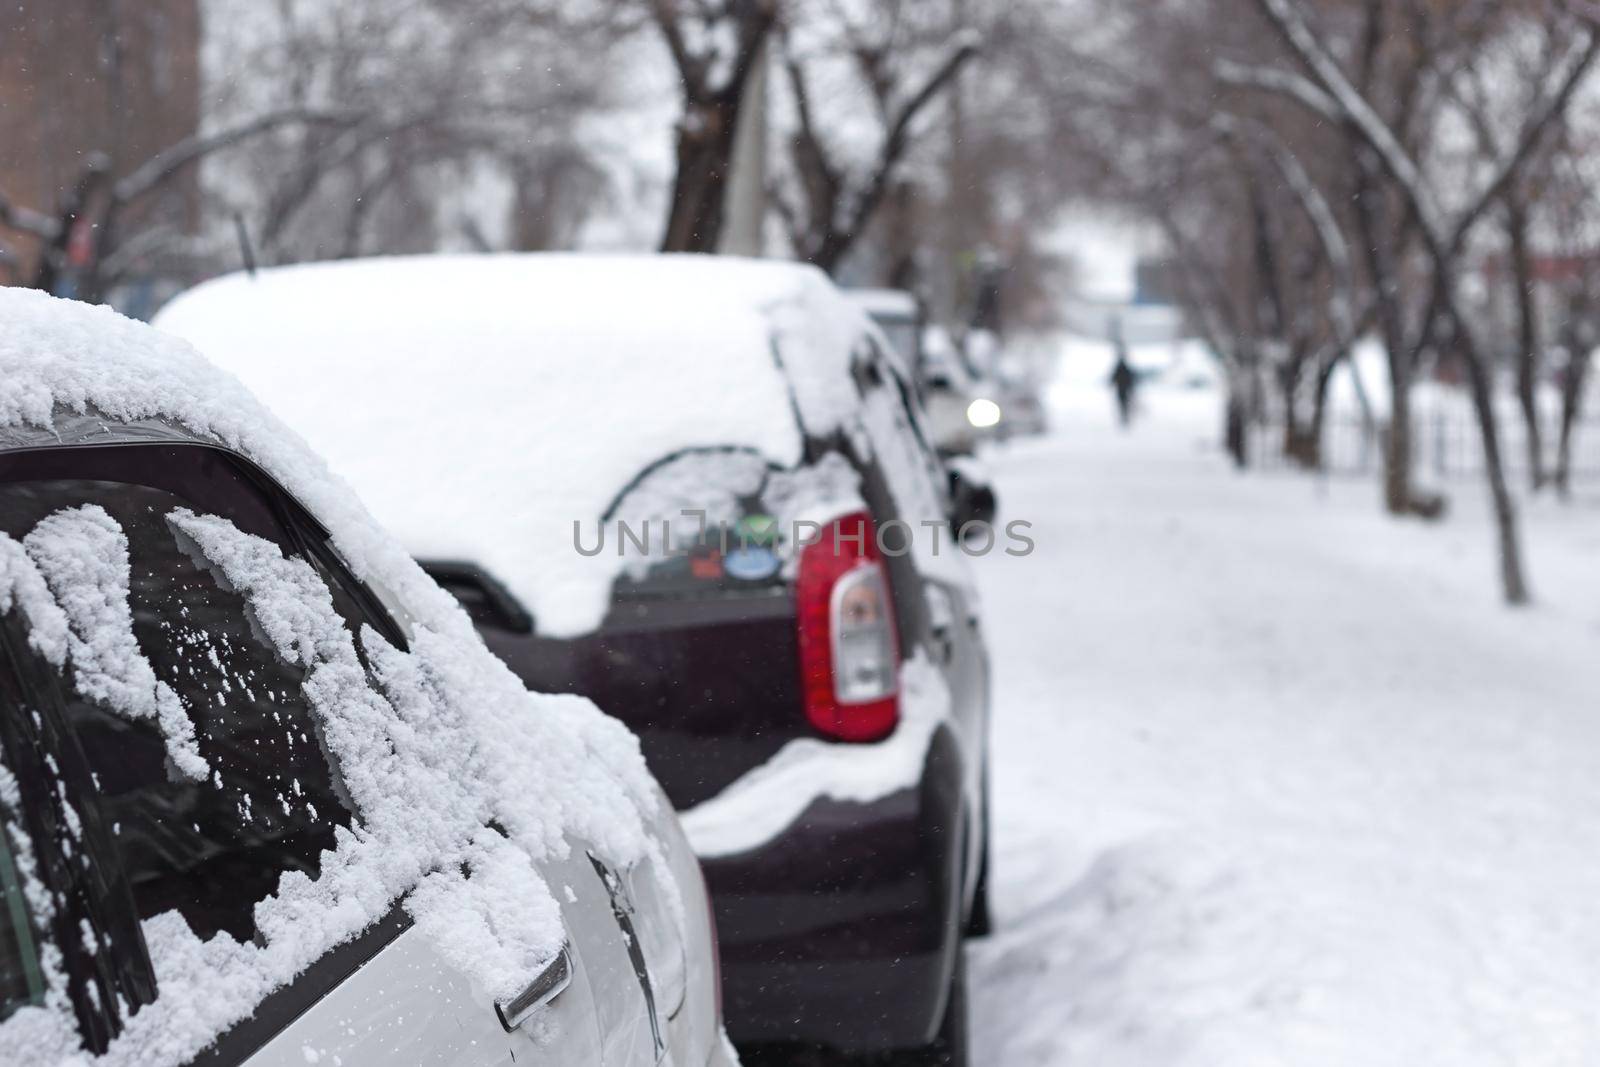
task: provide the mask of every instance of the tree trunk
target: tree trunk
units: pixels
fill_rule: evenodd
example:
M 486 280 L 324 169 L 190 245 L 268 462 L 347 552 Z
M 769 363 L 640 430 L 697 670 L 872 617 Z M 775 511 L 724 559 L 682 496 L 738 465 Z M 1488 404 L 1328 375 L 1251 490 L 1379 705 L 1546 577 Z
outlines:
M 81 174 L 60 206 L 55 237 L 42 249 L 38 265 L 30 286 L 51 293 L 58 291 L 68 259 L 70 246 L 79 229 L 108 200 L 110 191 L 110 164 L 102 154 L 90 154 Z M 97 253 L 102 247 L 98 233 L 91 230 L 90 238 L 95 244 Z
M 1303 346 L 1297 346 L 1289 355 L 1276 376 L 1284 414 L 1284 437 L 1282 447 L 1285 458 L 1299 465 L 1305 465 L 1306 436 L 1300 417 L 1299 394 L 1306 358 Z
M 1326 420 L 1329 390 L 1333 373 L 1347 355 L 1326 361 L 1319 369 L 1314 393 L 1311 420 L 1305 434 L 1305 450 L 1304 463 L 1309 470 L 1322 471 L 1325 465 L 1324 443 L 1326 436 Z
M 1417 354 L 1410 352 L 1399 294 L 1401 287 L 1387 205 L 1381 184 L 1374 179 L 1378 163 L 1364 147 L 1351 146 L 1358 159 L 1355 201 L 1357 218 L 1377 303 L 1379 324 L 1386 351 L 1391 395 L 1390 419 L 1383 438 L 1384 497 L 1386 509 L 1393 515 L 1415 514 L 1412 474 L 1413 453 L 1410 385 Z
M 710 101 L 690 104 L 685 117 L 677 129 L 676 160 L 677 164 L 668 221 L 661 245 L 662 252 L 713 252 L 717 249 L 722 227 L 728 175 L 732 163 L 739 110 L 737 100 L 719 97 Z
M 1553 479 L 1556 490 L 1563 500 L 1570 499 L 1572 461 L 1577 425 L 1581 416 L 1591 358 L 1591 353 L 1577 329 L 1572 329 L 1568 341 L 1569 360 L 1562 391 L 1562 407 L 1557 459 Z
M 1385 503 L 1388 511 L 1396 516 L 1413 514 L 1415 504 L 1412 479 L 1413 461 L 1413 425 L 1410 390 L 1409 359 L 1405 353 L 1390 352 L 1388 361 L 1391 395 L 1390 417 L 1384 442 L 1384 471 Z
M 1531 486 L 1536 493 L 1545 484 L 1544 454 L 1537 399 L 1541 343 L 1531 257 L 1527 244 L 1527 219 L 1525 210 L 1518 204 L 1508 206 L 1507 212 L 1518 319 L 1517 394 L 1525 426 Z
M 1247 443 L 1247 418 L 1244 403 L 1235 392 L 1230 392 L 1225 409 L 1224 443 L 1227 451 L 1238 470 L 1246 470 L 1249 465 L 1249 453 Z
M 1509 605 L 1518 606 L 1530 603 L 1531 595 L 1524 575 L 1516 511 L 1505 476 L 1490 372 L 1475 344 L 1458 326 L 1457 333 L 1462 349 L 1482 441 L 1487 482 L 1490 492 L 1499 544 L 1500 564 L 1504 598 Z

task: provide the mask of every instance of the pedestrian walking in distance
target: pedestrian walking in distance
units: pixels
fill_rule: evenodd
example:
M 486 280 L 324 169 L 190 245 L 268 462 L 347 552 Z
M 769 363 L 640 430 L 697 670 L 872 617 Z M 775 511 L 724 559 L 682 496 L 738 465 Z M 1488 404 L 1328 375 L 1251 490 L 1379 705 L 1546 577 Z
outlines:
M 1138 378 L 1128 359 L 1128 351 L 1119 320 L 1113 324 L 1113 343 L 1116 353 L 1116 362 L 1110 377 L 1110 384 L 1114 392 L 1121 426 L 1125 428 L 1131 424 Z

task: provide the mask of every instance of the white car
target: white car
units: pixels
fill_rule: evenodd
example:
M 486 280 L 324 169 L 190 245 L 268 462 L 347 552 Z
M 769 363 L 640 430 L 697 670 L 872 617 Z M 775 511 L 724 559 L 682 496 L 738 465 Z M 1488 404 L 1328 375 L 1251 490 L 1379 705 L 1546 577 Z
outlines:
M 275 1064 L 512 1064 L 552 1067 L 729 1067 L 732 1055 L 721 1032 L 712 928 L 699 868 L 628 732 L 582 699 L 530 694 L 481 643 L 465 613 L 379 528 L 323 463 L 242 388 L 183 343 L 111 312 L 25 290 L 0 289 L 0 1064 Z

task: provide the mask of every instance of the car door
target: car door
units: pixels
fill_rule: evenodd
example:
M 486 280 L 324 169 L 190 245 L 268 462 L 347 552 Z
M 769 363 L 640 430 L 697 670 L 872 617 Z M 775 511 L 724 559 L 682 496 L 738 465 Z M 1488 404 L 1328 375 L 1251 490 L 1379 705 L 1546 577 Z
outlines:
M 622 1048 L 616 1035 L 602 1033 L 596 992 L 605 997 L 607 990 L 588 957 L 598 953 L 600 972 L 613 965 L 606 957 L 618 940 L 598 884 L 585 884 L 578 849 L 573 859 L 541 870 L 551 887 L 577 887 L 562 908 L 568 932 L 567 949 L 530 983 L 528 1003 L 514 1013 L 511 1005 L 497 1005 L 441 957 L 430 941 L 413 928 L 407 929 L 381 952 L 294 1019 L 246 1061 L 249 1067 L 303 1067 L 307 1064 L 406 1063 L 482 1067 L 512 1063 L 544 1067 L 614 1064 L 638 1067 L 655 1062 L 648 1049 Z M 638 1011 L 626 1037 L 636 1047 L 644 1013 Z

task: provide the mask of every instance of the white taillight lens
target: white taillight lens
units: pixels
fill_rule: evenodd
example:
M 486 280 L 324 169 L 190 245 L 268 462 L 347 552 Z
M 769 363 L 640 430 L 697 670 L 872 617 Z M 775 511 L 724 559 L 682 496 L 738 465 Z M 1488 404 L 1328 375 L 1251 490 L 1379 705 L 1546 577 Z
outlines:
M 887 582 L 881 564 L 869 562 L 840 577 L 832 595 L 830 632 L 833 638 L 834 685 L 836 698 L 841 704 L 858 704 L 883 699 L 896 691 L 897 649 Z

